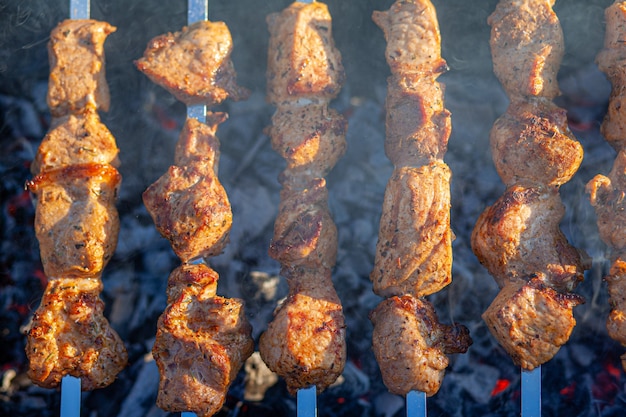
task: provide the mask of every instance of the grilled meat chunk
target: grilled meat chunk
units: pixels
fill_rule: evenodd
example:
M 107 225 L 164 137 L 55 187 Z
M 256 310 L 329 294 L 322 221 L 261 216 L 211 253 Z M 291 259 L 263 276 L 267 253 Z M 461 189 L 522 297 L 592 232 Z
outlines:
M 268 84 L 267 100 L 276 105 L 284 102 L 305 99 L 313 101 L 329 101 L 337 95 L 345 79 L 345 75 L 340 53 L 336 50 L 332 34 L 332 20 L 326 4 L 319 2 L 305 3 L 295 1 L 279 13 L 270 14 L 267 18 L 270 35 L 267 74 Z
M 37 201 L 35 217 L 35 231 L 39 242 L 42 262 L 46 276 L 50 278 L 98 278 L 114 253 L 117 243 L 119 228 L 119 218 L 114 204 L 121 179 L 119 172 L 110 165 L 90 164 L 70 165 L 55 170 L 42 172 L 27 184 L 29 190 L 35 194 Z
M 39 307 L 34 314 L 27 336 L 26 352 L 30 363 L 28 375 L 35 384 L 47 388 L 56 388 L 66 374 L 81 378 L 81 388 L 86 391 L 107 386 L 115 380 L 117 374 L 125 367 L 127 360 L 127 353 L 122 341 L 103 316 L 104 305 L 98 294 L 102 291 L 102 283 L 100 279 L 92 278 L 50 278 Z
M 374 325 L 373 336 L 373 350 L 380 367 L 384 383 L 393 394 L 405 395 L 412 390 L 417 390 L 432 396 L 439 390 L 449 361 L 446 354 L 455 353 L 465 353 L 471 344 L 468 328 L 460 325 L 444 325 L 439 322 L 433 306 L 425 299 L 406 294 L 401 296 L 395 296 L 382 301 L 370 314 L 370 318 Z
M 570 131 L 565 110 L 544 99 L 534 99 L 532 100 L 513 100 L 508 107 L 507 112 L 496 121 L 491 131 L 491 147 L 494 163 L 501 178 L 506 185 L 512 185 L 523 180 L 553 186 L 559 186 L 569 181 L 577 171 L 583 159 L 583 148 Z
M 142 57 L 135 62 L 136 67 L 154 82 L 167 90 L 179 100 L 188 105 L 204 104 L 209 105 L 219 104 L 228 97 L 234 100 L 246 99 L 249 94 L 248 90 L 236 84 L 236 72 L 230 58 L 233 44 L 230 31 L 224 22 L 197 21 L 178 32 L 159 35 L 150 41 Z
M 116 28 L 108 23 L 94 20 L 68 20 L 60 22 L 51 33 L 48 46 L 50 70 L 47 101 L 52 115 L 56 117 L 66 116 L 71 113 L 83 111 L 88 108 L 93 108 L 108 111 L 110 103 L 109 89 L 105 77 L 105 66 L 104 43 L 108 35 L 114 32 Z
M 560 94 L 557 76 L 565 48 L 562 30 L 558 18 L 552 8 L 556 0 L 501 0 L 488 20 L 491 30 L 491 38 L 490 43 L 492 52 L 494 71 L 509 97 L 518 96 L 538 96 L 552 99 Z
M 251 336 L 251 327 L 244 315 L 242 300 L 224 298 L 216 295 L 218 277 L 217 273 L 204 264 L 191 265 L 184 264 L 172 272 L 168 281 L 168 306 L 159 319 L 156 338 L 152 352 L 159 369 L 160 377 L 157 405 L 163 409 L 172 412 L 191 411 L 202 417 L 208 417 L 218 412 L 224 403 L 228 389 L 245 361 L 254 351 L 254 343 Z
M 576 323 L 573 314 L 573 308 L 584 302 L 583 298 L 575 294 L 558 292 L 549 286 L 550 278 L 540 273 L 529 278 L 506 283 L 492 303 L 482 316 L 493 335 L 512 358 L 515 363 L 527 370 L 531 370 L 548 361 L 556 354 L 561 346 L 567 342 Z
M 370 275 L 374 290 L 379 295 L 386 297 L 405 294 L 421 297 L 437 292 L 449 284 L 452 278 L 452 251 L 451 244 L 453 236 L 450 226 L 450 170 L 444 162 L 434 162 L 417 168 L 407 167 L 397 167 L 388 182 L 385 193 L 374 267 Z
M 537 186 L 526 186 L 517 184 L 508 188 L 502 196 L 490 207 L 483 212 L 477 221 L 471 237 L 472 248 L 481 263 L 485 266 L 501 288 L 505 287 L 510 282 L 522 281 L 530 274 L 545 274 L 548 278 L 551 287 L 559 291 L 571 291 L 584 277 L 584 270 L 588 269 L 588 259 L 569 243 L 559 228 L 559 224 L 564 214 L 565 209 L 556 189 Z
M 228 242 L 228 238 L 232 222 L 232 213 L 227 195 L 216 174 L 219 160 L 219 141 L 215 134 L 218 126 L 225 118 L 224 113 L 208 114 L 206 125 L 192 118 L 187 119 L 176 148 L 175 165 L 170 167 L 168 171 L 142 193 L 144 204 L 150 213 L 159 232 L 169 240 L 177 256 L 184 262 L 203 257 L 219 255 Z
M 119 151 L 114 137 L 105 125 L 101 122 L 97 112 L 92 108 L 87 108 L 83 110 L 61 117 L 53 119 L 50 129 L 39 146 L 36 156 L 31 166 L 32 173 L 36 175 L 43 171 L 53 170 L 64 166 L 71 165 L 92 163 L 101 164 L 109 164 L 115 167 L 119 166 L 118 155 Z
M 290 290 L 287 298 L 277 310 L 274 318 L 259 340 L 259 350 L 262 358 L 269 368 L 285 379 L 289 391 L 293 396 L 298 389 L 313 385 L 320 393 L 336 380 L 343 370 L 346 359 L 345 328 L 344 318 L 340 301 L 332 285 L 330 268 L 294 268 L 283 272 L 288 279 Z

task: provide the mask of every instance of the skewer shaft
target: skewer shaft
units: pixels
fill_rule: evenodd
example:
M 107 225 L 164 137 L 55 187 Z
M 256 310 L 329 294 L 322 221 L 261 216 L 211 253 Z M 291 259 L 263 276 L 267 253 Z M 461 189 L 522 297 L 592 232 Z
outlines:
M 316 388 L 314 385 L 309 387 L 300 389 L 297 392 L 297 417 L 317 417 L 316 398 Z
M 427 405 L 426 394 L 423 392 L 414 390 L 409 392 L 406 396 L 406 417 L 427 417 Z
M 541 366 L 540 366 L 531 371 L 526 371 L 522 370 L 521 375 L 521 417 L 541 417 Z
M 60 413 L 61 417 L 80 417 L 81 393 L 81 379 L 68 375 L 67 375 L 62 378 L 61 385 L 61 400 Z M 90 0 L 70 0 L 70 19 L 90 19 Z

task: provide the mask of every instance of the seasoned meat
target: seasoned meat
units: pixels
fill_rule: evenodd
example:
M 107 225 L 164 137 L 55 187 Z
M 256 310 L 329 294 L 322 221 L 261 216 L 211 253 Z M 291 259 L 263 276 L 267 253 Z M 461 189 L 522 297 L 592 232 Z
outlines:
M 43 171 L 53 170 L 64 166 L 71 165 L 93 163 L 119 166 L 118 151 L 115 139 L 111 133 L 101 121 L 95 109 L 88 107 L 81 111 L 58 118 L 53 118 L 50 129 L 39 146 L 36 156 L 31 166 L 31 171 L 36 175 Z
M 517 184 L 508 188 L 502 196 L 490 207 L 483 212 L 477 221 L 471 239 L 472 248 L 481 263 L 485 266 L 501 288 L 506 286 L 509 282 L 522 280 L 529 274 L 545 274 L 548 278 L 551 287 L 561 291 L 571 291 L 584 277 L 584 270 L 588 269 L 587 258 L 582 256 L 578 250 L 569 244 L 558 226 L 566 211 L 556 189 Z
M 432 3 L 428 0 L 403 0 L 394 2 L 388 11 L 374 11 L 372 16 L 373 20 L 383 31 L 387 42 L 386 51 L 386 59 L 392 73 L 396 76 L 404 77 L 412 74 L 431 75 L 438 75 L 446 69 L 447 65 L 441 56 L 441 39 L 436 11 Z
M 314 101 L 329 101 L 337 95 L 345 79 L 345 75 L 340 53 L 336 50 L 332 34 L 332 20 L 326 4 L 319 2 L 305 3 L 295 1 L 279 13 L 270 14 L 267 18 L 270 35 L 268 50 L 267 85 L 267 100 L 276 105 L 288 101 L 296 101 L 300 99 L 306 99 Z
M 332 285 L 330 268 L 294 268 L 285 272 L 290 288 L 288 297 L 277 310 L 274 318 L 259 340 L 259 350 L 262 358 L 269 368 L 284 378 L 290 393 L 294 396 L 298 389 L 314 385 L 319 393 L 335 381 L 342 372 L 346 362 L 345 326 L 341 303 Z
M 184 262 L 203 257 L 219 255 L 227 244 L 232 221 L 232 214 L 228 197 L 216 174 L 219 157 L 219 140 L 215 135 L 218 125 L 226 118 L 222 113 L 208 115 L 206 125 L 194 119 L 187 119 L 176 148 L 175 165 L 170 167 L 168 171 L 147 189 L 143 194 L 144 204 L 151 215 L 159 232 L 169 240 L 176 255 Z
M 272 118 L 272 125 L 266 129 L 271 138 L 273 149 L 288 162 L 286 170 L 290 173 L 289 177 L 282 177 L 280 181 L 290 183 L 293 187 L 302 186 L 312 178 L 323 178 L 335 165 L 345 152 L 346 148 L 345 136 L 347 128 L 346 119 L 334 110 L 328 108 L 327 104 L 319 104 L 315 103 L 301 106 L 279 106 Z
M 229 29 L 224 22 L 198 21 L 178 32 L 159 35 L 150 41 L 142 57 L 135 62 L 136 67 L 155 83 L 166 89 L 178 99 L 188 105 L 204 104 L 209 105 L 219 104 L 228 97 L 234 100 L 246 99 L 249 94 L 248 90 L 236 84 L 236 72 L 230 58 L 233 44 Z
M 117 243 L 119 228 L 119 218 L 114 204 L 121 179 L 119 172 L 110 165 L 92 164 L 70 165 L 51 171 L 44 171 L 27 184 L 29 190 L 34 193 L 37 201 L 35 217 L 35 232 L 40 245 L 41 258 L 46 276 L 50 278 L 98 278 L 114 253 Z
M 71 113 L 83 111 L 88 108 L 92 108 L 108 111 L 110 103 L 109 89 L 105 77 L 105 66 L 104 43 L 108 35 L 114 32 L 116 28 L 108 23 L 94 20 L 64 20 L 56 26 L 51 33 L 48 46 L 50 70 L 47 101 L 52 115 L 56 117 L 66 116 Z
M 379 295 L 386 297 L 405 294 L 421 297 L 437 292 L 449 284 L 452 278 L 452 251 L 451 244 L 453 236 L 450 226 L 450 170 L 444 162 L 434 162 L 417 168 L 407 167 L 396 167 L 387 185 L 385 193 L 374 267 L 370 275 L 374 291 Z
M 225 400 L 228 389 L 245 361 L 254 351 L 254 343 L 251 336 L 251 327 L 244 315 L 242 300 L 224 298 L 216 295 L 218 277 L 217 273 L 204 264 L 191 265 L 184 264 L 172 272 L 168 281 L 168 306 L 159 319 L 156 338 L 152 351 L 160 373 L 159 389 L 156 404 L 163 409 L 172 412 L 191 411 L 202 417 L 209 417 L 220 410 Z
M 104 305 L 98 294 L 102 291 L 102 281 L 97 278 L 50 278 L 39 307 L 34 314 L 27 336 L 26 353 L 30 362 L 28 375 L 35 384 L 47 388 L 59 387 L 62 378 L 67 374 L 81 379 L 81 388 L 85 391 L 107 386 L 115 380 L 117 374 L 125 367 L 127 360 L 127 353 L 122 341 L 103 316 Z
M 559 186 L 569 181 L 577 171 L 583 159 L 583 148 L 570 131 L 565 110 L 558 107 L 550 101 L 539 99 L 532 100 L 513 100 L 506 111 L 495 123 L 491 132 L 491 147 L 494 163 L 501 178 L 506 185 L 512 185 L 522 180 L 554 186 Z
M 394 296 L 383 301 L 370 313 L 370 318 L 374 325 L 373 334 L 373 350 L 381 370 L 384 383 L 391 392 L 398 395 L 405 395 L 412 390 L 419 390 L 431 396 L 437 392 L 443 380 L 444 374 L 449 361 L 446 354 L 466 352 L 471 343 L 467 328 L 456 324 L 451 326 L 440 324 L 433 306 L 424 299 L 405 294 L 401 296 Z
M 548 361 L 556 354 L 561 346 L 567 342 L 576 322 L 573 316 L 573 308 L 585 301 L 580 296 L 570 293 L 561 293 L 550 287 L 550 278 L 542 274 L 532 275 L 526 283 L 524 279 L 506 283 L 493 302 L 482 316 L 493 335 L 507 352 L 516 364 L 527 370 L 531 370 Z
M 494 71 L 509 97 L 518 96 L 538 96 L 552 99 L 560 94 L 557 76 L 565 48 L 562 30 L 558 18 L 552 8 L 556 0 L 500 0 L 493 14 L 489 17 L 488 22 L 491 27 L 491 46 Z

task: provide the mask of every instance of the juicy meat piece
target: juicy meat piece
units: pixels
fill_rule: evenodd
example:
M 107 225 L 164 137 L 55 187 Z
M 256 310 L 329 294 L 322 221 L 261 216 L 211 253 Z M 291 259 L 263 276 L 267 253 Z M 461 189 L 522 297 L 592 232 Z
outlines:
M 120 338 L 103 316 L 104 305 L 98 294 L 102 291 L 102 282 L 95 278 L 50 278 L 40 304 L 33 317 L 27 336 L 26 352 L 30 365 L 28 375 L 35 384 L 47 388 L 58 387 L 64 375 L 70 375 L 81 379 L 81 388 L 85 391 L 104 387 L 112 383 L 127 363 L 127 352 Z
M 277 105 L 284 102 L 305 99 L 316 101 L 328 101 L 337 95 L 345 79 L 345 75 L 340 53 L 335 47 L 332 32 L 332 20 L 326 4 L 319 2 L 306 3 L 300 2 L 293 2 L 280 13 L 270 14 L 267 19 L 270 34 L 267 75 L 268 86 L 267 97 L 268 101 Z
M 35 232 L 39 242 L 42 262 L 46 276 L 50 278 L 86 278 L 99 277 L 115 250 L 119 231 L 119 218 L 114 204 L 121 179 L 119 172 L 110 165 L 92 164 L 70 165 L 59 169 L 43 172 L 27 183 L 28 189 L 35 194 L 37 201 L 35 219 Z
M 290 288 L 288 297 L 277 310 L 274 319 L 259 339 L 259 350 L 262 358 L 269 368 L 285 379 L 289 391 L 293 396 L 298 389 L 312 385 L 316 385 L 317 392 L 321 392 L 336 380 L 344 368 L 346 359 L 345 324 L 340 301 L 332 285 L 330 269 L 322 268 L 315 269 L 295 268 L 286 273 Z
M 109 89 L 105 77 L 105 66 L 104 43 L 108 35 L 114 32 L 116 28 L 108 23 L 94 20 L 81 20 L 69 19 L 59 23 L 51 33 L 48 46 L 50 70 L 47 101 L 52 115 L 58 117 L 89 108 L 93 108 L 108 111 L 110 103 Z
M 444 106 L 444 87 L 433 79 L 426 82 L 418 77 L 399 77 L 391 76 L 388 81 L 388 88 L 386 106 L 386 128 L 385 153 L 395 166 L 419 166 L 427 164 L 434 160 L 442 160 L 446 151 L 451 131 L 450 113 Z
M 501 288 L 512 282 L 523 280 L 530 274 L 545 274 L 551 287 L 559 291 L 571 291 L 583 278 L 584 270 L 589 268 L 587 257 L 570 245 L 558 226 L 564 214 L 564 207 L 556 189 L 517 184 L 508 188 L 502 196 L 490 207 L 483 212 L 477 221 L 471 237 L 472 248 L 481 263 L 485 266 Z
M 495 122 L 491 132 L 491 150 L 497 171 L 505 184 L 510 185 L 523 180 L 554 186 L 559 186 L 570 180 L 579 168 L 583 158 L 583 148 L 570 131 L 565 110 L 560 108 L 548 100 L 540 98 L 531 100 L 514 100 L 509 106 L 506 113 Z
M 279 106 L 272 118 L 272 125 L 266 130 L 271 139 L 273 149 L 287 161 L 286 169 L 289 173 L 289 177 L 282 177 L 282 181 L 296 184 L 303 181 L 307 181 L 312 177 L 324 177 L 335 165 L 345 152 L 346 148 L 345 136 L 347 128 L 347 123 L 344 117 L 333 110 L 328 108 L 326 104 L 310 104 L 301 106 Z
M 406 167 L 396 168 L 388 182 L 385 193 L 376 252 L 375 264 L 370 276 L 376 294 L 386 297 L 408 293 L 419 297 L 437 292 L 451 282 L 452 253 L 451 244 L 453 236 L 450 226 L 450 171 L 447 165 L 442 162 L 434 162 L 418 168 Z
M 303 190 L 282 189 L 278 215 L 275 222 L 274 235 L 269 250 L 269 255 L 284 265 L 291 267 L 323 268 L 330 269 L 335 265 L 337 253 L 337 230 L 327 206 L 328 194 L 323 177 L 311 182 L 310 187 Z
M 609 303 L 611 307 L 611 311 L 607 319 L 607 328 L 609 336 L 626 347 L 626 262 L 623 256 L 619 256 L 612 264 L 609 273 L 604 279 L 607 283 L 609 298 Z M 626 358 L 626 355 L 622 356 L 623 362 Z
M 624 112 L 626 108 L 626 68 L 623 64 L 626 57 L 626 48 L 624 41 L 626 22 L 626 3 L 617 0 L 605 10 L 605 17 L 606 25 L 604 47 L 597 56 L 596 62 L 600 70 L 605 73 L 612 85 L 608 108 L 600 130 L 607 141 L 618 151 L 624 148 L 626 135 L 626 116 Z
M 509 97 L 518 96 L 537 96 L 553 98 L 560 94 L 557 79 L 558 70 L 564 53 L 564 42 L 562 30 L 558 18 L 552 8 L 556 0 L 503 0 L 498 3 L 494 12 L 488 19 L 488 24 L 492 27 L 490 44 L 492 52 L 494 71 Z
M 612 169 L 608 176 L 600 175 L 595 176 L 587 185 L 586 189 L 590 196 L 590 201 L 595 210 L 597 217 L 597 223 L 600 236 L 606 244 L 619 253 L 626 253 L 626 150 L 622 150 L 618 154 L 616 158 Z
M 253 352 L 254 344 L 251 334 L 251 327 L 245 316 L 242 300 L 224 298 L 216 295 L 218 274 L 204 264 L 191 265 L 185 264 L 173 271 L 168 280 L 168 306 L 159 319 L 156 338 L 152 352 L 159 369 L 160 377 L 157 405 L 163 409 L 172 412 L 191 411 L 202 417 L 208 417 L 218 412 L 224 403 L 228 389 L 245 361 Z
M 198 21 L 178 32 L 159 35 L 150 41 L 142 57 L 135 62 L 136 67 L 155 83 L 166 89 L 178 99 L 188 105 L 205 104 L 209 106 L 219 104 L 228 97 L 234 100 L 246 99 L 249 94 L 248 90 L 236 84 L 236 73 L 230 57 L 233 43 L 229 29 L 224 22 Z
M 372 17 L 374 21 L 383 31 L 387 42 L 386 51 L 387 62 L 391 69 L 392 73 L 402 76 L 418 73 L 423 74 L 439 74 L 447 68 L 446 62 L 441 58 L 441 40 L 436 10 L 430 0 L 405 0 L 395 2 L 388 11 L 374 11 Z
M 483 314 L 483 318 L 494 336 L 511 357 L 516 364 L 527 370 L 531 370 L 548 361 L 556 354 L 560 347 L 567 342 L 576 322 L 573 316 L 573 308 L 584 302 L 581 296 L 569 293 L 565 294 L 556 291 L 549 286 L 550 278 L 540 273 L 527 281 L 507 282 L 490 306 Z
M 97 112 L 92 108 L 88 107 L 81 111 L 58 118 L 53 118 L 50 129 L 39 146 L 36 156 L 31 166 L 31 171 L 36 175 L 40 172 L 59 168 L 69 165 L 92 163 L 103 164 L 119 165 L 118 154 L 119 150 L 114 137 L 104 124 L 100 120 Z
M 391 392 L 398 395 L 405 395 L 412 390 L 419 390 L 431 396 L 438 392 L 449 362 L 446 354 L 455 353 L 465 353 L 472 343 L 467 327 L 459 325 L 443 325 L 439 323 L 433 306 L 427 300 L 407 295 L 390 297 L 383 301 L 370 313 L 370 318 L 374 325 L 373 334 L 373 350 L 381 370 L 384 383 Z
M 184 262 L 203 257 L 214 256 L 220 254 L 228 242 L 228 238 L 232 222 L 232 213 L 227 195 L 216 174 L 219 157 L 219 141 L 215 133 L 220 122 L 225 119 L 222 113 L 207 115 L 208 126 L 192 118 L 187 119 L 177 145 L 174 165 L 143 193 L 143 201 L 161 235 L 169 240 L 176 255 Z

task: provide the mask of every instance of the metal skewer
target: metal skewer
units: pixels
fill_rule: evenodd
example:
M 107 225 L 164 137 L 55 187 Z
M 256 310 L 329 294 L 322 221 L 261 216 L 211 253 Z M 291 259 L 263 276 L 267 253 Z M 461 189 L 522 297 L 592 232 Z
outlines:
M 81 379 L 70 375 L 67 375 L 62 378 L 61 385 L 61 398 L 60 413 L 61 417 L 80 417 L 81 395 Z M 70 19 L 90 19 L 90 0 L 70 0 Z
M 427 417 L 427 406 L 426 393 L 420 391 L 414 390 L 409 392 L 406 396 L 406 417 Z
M 541 366 L 539 366 L 531 371 L 526 371 L 522 369 L 521 374 L 521 417 L 541 417 Z

